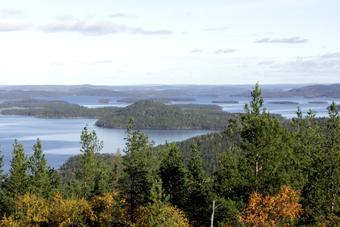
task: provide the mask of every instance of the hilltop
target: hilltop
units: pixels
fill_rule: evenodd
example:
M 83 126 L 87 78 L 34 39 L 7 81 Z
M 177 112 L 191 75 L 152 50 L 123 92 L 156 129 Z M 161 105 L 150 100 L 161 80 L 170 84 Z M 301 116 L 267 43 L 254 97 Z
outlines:
M 215 130 L 222 129 L 227 125 L 229 119 L 233 118 L 236 114 L 225 113 L 218 105 L 167 105 L 161 102 L 143 100 L 145 101 L 139 101 L 131 105 L 116 111 L 99 119 L 96 123 L 96 126 L 110 128 L 125 128 L 130 118 L 134 119 L 135 127 L 139 129 L 211 129 Z

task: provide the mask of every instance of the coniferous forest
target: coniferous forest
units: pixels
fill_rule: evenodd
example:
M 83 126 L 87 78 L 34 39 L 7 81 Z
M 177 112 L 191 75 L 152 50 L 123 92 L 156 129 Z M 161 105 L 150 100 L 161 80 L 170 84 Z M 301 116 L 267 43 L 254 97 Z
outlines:
M 142 132 L 134 129 L 133 119 L 129 120 L 124 154 L 100 154 L 103 144 L 97 137 L 96 133 L 85 128 L 81 133 L 81 155 L 72 158 L 58 170 L 49 167 L 44 155 L 42 143 L 38 138 L 31 153 L 28 157 L 19 141 L 14 141 L 10 168 L 9 172 L 0 171 L 0 204 L 1 226 L 340 226 L 340 116 L 334 101 L 328 108 L 329 118 L 318 119 L 311 110 L 305 116 L 298 108 L 296 118 L 285 120 L 269 113 L 263 106 L 263 100 L 260 87 L 257 83 L 251 94 L 251 99 L 243 113 L 225 123 L 226 128 L 223 132 L 197 138 L 178 144 L 174 143 L 155 147 Z M 203 143 L 204 138 L 210 139 Z M 0 164 L 3 165 L 3 155 Z

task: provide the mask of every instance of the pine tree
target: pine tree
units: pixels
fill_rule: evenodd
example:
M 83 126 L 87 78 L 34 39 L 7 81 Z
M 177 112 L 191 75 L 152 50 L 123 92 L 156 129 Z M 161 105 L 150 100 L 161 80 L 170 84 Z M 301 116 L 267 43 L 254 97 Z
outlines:
M 123 160 L 124 168 L 124 174 L 120 180 L 120 187 L 126 197 L 129 208 L 129 212 L 130 220 L 134 223 L 136 222 L 137 212 L 137 208 L 144 205 L 148 204 L 151 200 L 150 194 L 152 185 L 158 178 L 157 172 L 159 168 L 159 162 L 154 154 L 148 139 L 144 134 L 139 131 L 133 131 L 133 121 L 130 120 L 128 125 L 127 132 L 125 155 Z
M 259 191 L 262 193 L 274 193 L 278 191 L 281 185 L 289 183 L 290 174 L 288 171 L 288 160 L 292 158 L 292 154 L 290 138 L 288 132 L 282 125 L 278 119 L 266 112 L 263 106 L 263 99 L 261 95 L 261 90 L 257 82 L 252 95 L 252 100 L 249 106 L 245 106 L 246 113 L 241 115 L 240 120 L 239 134 L 240 138 L 240 172 L 245 179 L 248 179 L 248 184 L 249 188 L 248 195 L 253 191 Z
M 96 154 L 100 152 L 102 148 L 102 142 L 98 140 L 97 136 L 95 131 L 89 132 L 86 126 L 81 133 L 81 151 L 82 155 L 81 164 L 81 168 L 78 174 L 80 182 L 80 191 L 81 189 L 80 195 L 81 197 L 88 198 L 92 197 L 95 193 L 96 181 L 96 177 L 97 179 L 99 173 L 98 166 L 98 160 Z
M 38 139 L 33 147 L 33 153 L 29 160 L 29 169 L 31 176 L 31 185 L 30 192 L 39 196 L 46 197 L 48 196 L 51 190 L 50 178 L 49 173 L 49 168 L 44 154 L 43 153 L 42 145 L 40 140 Z
M 182 158 L 181 152 L 176 145 L 167 145 L 166 150 L 166 154 L 161 163 L 160 166 L 159 174 L 162 181 L 162 184 L 165 194 L 170 196 L 170 200 L 171 204 L 179 208 L 183 209 L 185 202 L 186 192 L 188 180 L 187 177 L 187 171 Z

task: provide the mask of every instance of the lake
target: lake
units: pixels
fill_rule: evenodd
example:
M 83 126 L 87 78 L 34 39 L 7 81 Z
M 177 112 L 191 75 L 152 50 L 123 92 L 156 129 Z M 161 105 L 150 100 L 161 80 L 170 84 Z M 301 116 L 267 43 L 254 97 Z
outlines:
M 80 137 L 81 131 L 86 125 L 97 132 L 98 138 L 103 141 L 104 145 L 103 150 L 104 153 L 113 153 L 119 150 L 123 150 L 125 146 L 126 131 L 123 129 L 109 129 L 99 128 L 94 125 L 95 119 L 43 119 L 21 116 L 12 116 L 0 115 L 0 140 L 1 150 L 5 157 L 5 164 L 4 169 L 8 169 L 10 161 L 13 141 L 16 139 L 24 145 L 26 153 L 30 154 L 33 145 L 38 137 L 43 141 L 44 149 L 48 162 L 52 167 L 57 168 L 71 156 L 80 153 Z M 213 132 L 206 130 L 143 130 L 148 136 L 150 141 L 154 141 L 155 145 L 161 144 L 167 142 L 181 141 L 196 136 Z
M 124 129 L 109 129 L 99 128 L 94 125 L 96 119 L 43 119 L 21 116 L 8 116 L 0 115 L 0 141 L 1 149 L 5 156 L 5 164 L 4 169 L 8 169 L 9 162 L 11 157 L 11 150 L 14 139 L 18 139 L 24 146 L 27 153 L 29 154 L 33 145 L 38 137 L 43 141 L 44 150 L 49 163 L 52 167 L 57 168 L 71 156 L 79 153 L 80 147 L 80 134 L 82 129 L 87 125 L 92 129 L 96 130 L 99 138 L 104 143 L 103 152 L 108 153 L 112 153 L 124 149 L 126 133 Z M 296 111 L 299 105 L 304 113 L 311 109 L 316 112 L 317 117 L 327 116 L 327 106 L 331 103 L 332 99 L 328 98 L 322 98 L 310 99 L 299 97 L 293 98 L 285 98 L 265 99 L 264 106 L 272 113 L 276 113 L 288 118 L 296 117 Z M 208 133 L 212 131 L 198 130 L 143 130 L 156 145 L 167 142 L 181 141 L 196 136 Z M 81 96 L 67 96 L 55 98 L 43 98 L 46 99 L 57 99 L 89 107 L 116 106 L 123 107 L 129 105 L 128 103 L 121 103 L 117 101 L 117 98 L 109 97 Z M 249 102 L 249 98 L 243 97 L 228 97 L 224 100 L 235 101 L 239 103 L 216 103 L 225 111 L 234 113 L 243 112 L 244 104 Z M 173 102 L 171 104 L 210 104 L 217 98 L 203 97 L 195 97 L 195 101 Z M 111 100 L 109 105 L 98 104 L 98 99 L 107 98 Z M 340 99 L 336 99 L 335 102 L 340 103 Z
M 311 109 L 316 113 L 317 117 L 323 117 L 328 115 L 327 108 L 333 100 L 338 104 L 340 104 L 340 99 L 336 99 L 325 97 L 312 98 L 296 97 L 288 97 L 284 98 L 265 98 L 264 107 L 272 113 L 280 114 L 284 117 L 291 118 L 296 116 L 297 107 L 299 106 L 304 114 L 310 109 Z M 169 104 L 213 104 L 221 106 L 224 111 L 234 113 L 244 112 L 244 104 L 249 103 L 250 97 L 240 97 L 236 96 L 220 97 L 200 96 L 196 96 L 190 101 L 174 101 Z M 127 103 L 119 102 L 119 98 L 117 97 L 88 96 L 65 96 L 63 97 L 41 97 L 41 99 L 50 100 L 60 100 L 92 108 L 102 107 L 109 106 L 124 107 L 131 104 Z M 214 100 L 220 100 L 235 101 L 239 103 L 213 103 Z M 97 101 L 101 99 L 105 99 L 110 100 L 110 104 L 101 104 Z M 281 104 L 277 102 L 286 102 L 285 104 Z

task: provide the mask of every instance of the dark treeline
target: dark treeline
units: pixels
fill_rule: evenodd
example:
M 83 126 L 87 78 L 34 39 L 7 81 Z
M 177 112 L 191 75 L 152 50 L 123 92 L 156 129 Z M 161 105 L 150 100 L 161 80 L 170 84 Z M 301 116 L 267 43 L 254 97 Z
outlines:
M 0 172 L 0 206 L 2 226 L 212 226 L 266 226 L 340 226 L 340 202 L 340 117 L 334 102 L 329 107 L 329 117 L 321 121 L 315 118 L 312 110 L 304 117 L 299 109 L 296 117 L 288 123 L 266 112 L 262 107 L 263 101 L 260 88 L 256 84 L 250 104 L 245 106 L 245 113 L 230 121 L 224 133 L 199 137 L 210 141 L 203 144 L 199 139 L 192 139 L 190 148 L 185 145 L 168 144 L 155 149 L 144 134 L 137 130 L 133 130 L 133 121 L 128 123 L 125 154 L 105 155 L 100 153 L 102 146 L 94 131 L 83 130 L 81 136 L 81 155 L 72 158 L 57 171 L 47 167 L 40 140 L 34 145 L 32 156 L 26 157 L 22 146 L 16 141 L 13 146 L 13 154 L 9 173 Z

